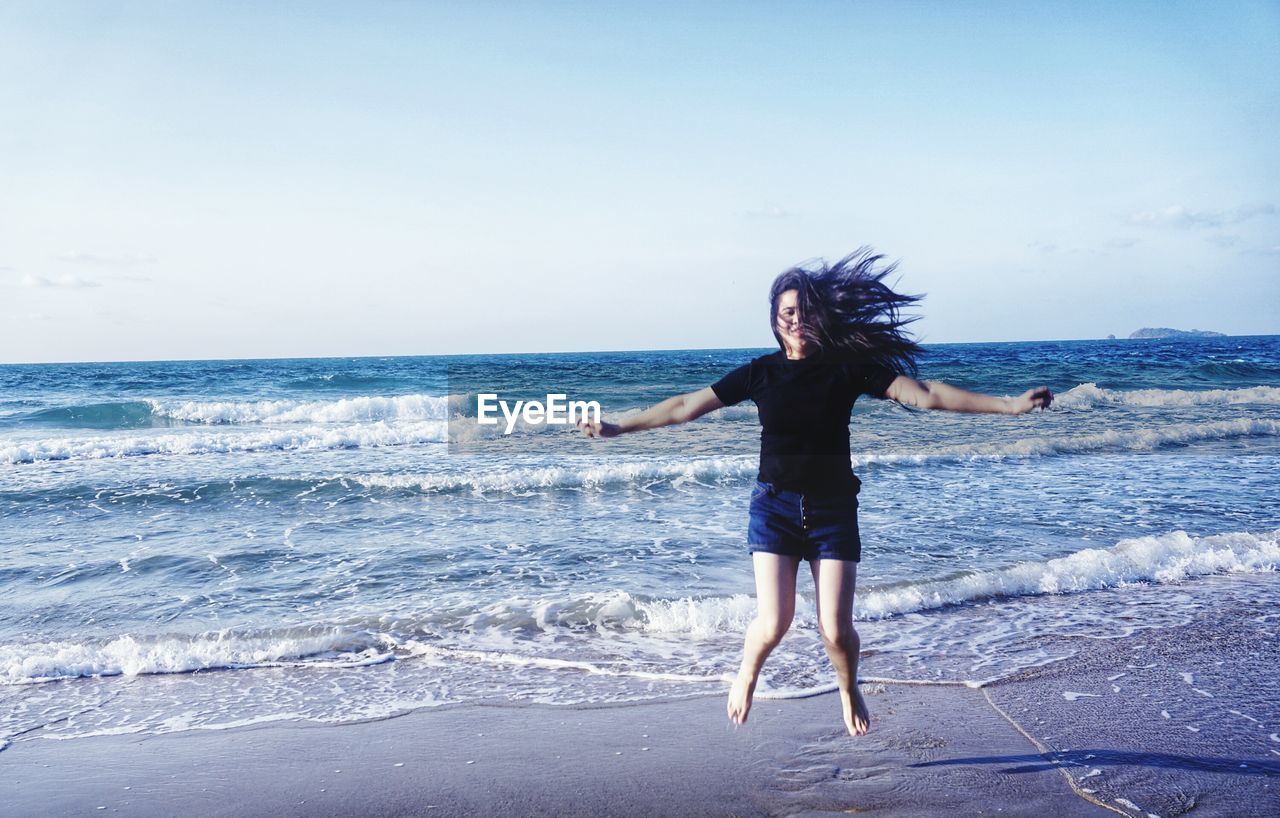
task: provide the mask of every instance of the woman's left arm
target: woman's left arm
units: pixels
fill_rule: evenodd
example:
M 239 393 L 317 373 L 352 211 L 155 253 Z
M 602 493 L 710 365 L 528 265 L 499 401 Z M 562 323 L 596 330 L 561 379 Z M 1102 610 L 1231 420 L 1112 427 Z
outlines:
M 1042 386 L 1028 390 L 1018 397 L 1006 398 L 971 392 L 939 381 L 922 382 L 906 375 L 899 375 L 886 390 L 885 396 L 897 402 L 925 409 L 975 413 L 1022 414 L 1038 408 L 1045 409 L 1051 404 L 1053 396 L 1048 387 Z

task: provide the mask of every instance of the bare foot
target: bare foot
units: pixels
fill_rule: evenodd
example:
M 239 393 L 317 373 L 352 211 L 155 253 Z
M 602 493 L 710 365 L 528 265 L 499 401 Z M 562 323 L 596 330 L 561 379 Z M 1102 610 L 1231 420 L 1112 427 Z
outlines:
M 748 713 L 751 707 L 753 696 L 757 681 L 756 677 L 741 669 L 734 682 L 728 697 L 727 709 L 729 720 L 736 725 L 744 724 L 747 720 Z
M 844 721 L 849 734 L 854 737 L 866 734 L 870 726 L 869 712 L 862 696 L 855 683 L 850 694 L 845 691 L 839 691 L 842 704 Z

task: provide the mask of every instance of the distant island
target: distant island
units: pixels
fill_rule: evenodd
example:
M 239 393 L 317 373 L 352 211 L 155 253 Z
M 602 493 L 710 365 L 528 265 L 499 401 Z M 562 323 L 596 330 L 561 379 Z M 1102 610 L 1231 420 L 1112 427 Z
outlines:
M 1132 339 L 1182 338 L 1220 337 L 1226 337 L 1225 333 L 1201 330 L 1182 330 L 1170 328 L 1158 327 L 1156 328 L 1142 328 L 1135 331 L 1128 337 Z

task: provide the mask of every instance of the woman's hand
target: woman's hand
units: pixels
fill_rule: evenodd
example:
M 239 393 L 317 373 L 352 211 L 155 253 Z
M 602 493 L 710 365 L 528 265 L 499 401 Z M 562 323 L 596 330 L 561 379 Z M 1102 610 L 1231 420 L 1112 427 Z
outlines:
M 576 426 L 589 438 L 607 438 L 616 437 L 622 433 L 618 425 L 601 421 L 579 421 Z
M 1045 410 L 1049 407 L 1053 399 L 1053 394 L 1047 386 L 1041 386 L 1026 391 L 1021 395 L 1013 399 L 1013 414 L 1022 414 L 1037 409 Z

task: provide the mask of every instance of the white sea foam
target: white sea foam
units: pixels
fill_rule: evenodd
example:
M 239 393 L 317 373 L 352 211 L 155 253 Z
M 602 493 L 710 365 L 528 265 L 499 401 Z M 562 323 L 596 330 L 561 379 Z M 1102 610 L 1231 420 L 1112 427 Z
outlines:
M 511 598 L 488 604 L 436 608 L 421 627 L 432 634 L 468 634 L 462 644 L 420 639 L 417 626 L 400 636 L 364 627 L 347 626 L 274 632 L 237 633 L 231 630 L 195 636 L 139 637 L 124 635 L 106 642 L 45 642 L 0 645 L 0 682 L 18 684 L 76 677 L 176 673 L 200 669 L 276 666 L 351 667 L 446 650 L 474 661 L 693 682 L 705 677 L 612 666 L 597 670 L 598 664 L 573 655 L 572 644 L 588 647 L 599 633 L 623 635 L 664 653 L 663 645 L 739 635 L 755 613 L 755 598 L 746 594 L 654 600 L 616 589 L 549 599 Z M 1062 557 L 895 586 L 868 587 L 855 604 L 857 619 L 867 621 L 993 598 L 1010 598 L 1119 588 L 1132 583 L 1169 583 L 1215 573 L 1275 571 L 1280 564 L 1280 530 L 1256 534 L 1244 532 L 1195 537 L 1182 531 L 1124 540 L 1109 548 L 1085 549 Z M 798 625 L 811 626 L 812 600 L 802 598 L 798 607 Z M 512 648 L 477 650 L 467 646 L 488 640 L 487 633 Z M 520 652 L 510 640 L 517 633 Z
M 1149 451 L 1171 445 L 1185 445 L 1201 442 L 1242 437 L 1280 435 L 1280 420 L 1241 418 L 1232 420 L 1197 423 L 1172 424 L 1151 429 L 1119 430 L 1080 435 L 1039 437 L 942 447 L 915 452 L 854 455 L 853 462 L 855 466 L 871 463 L 921 463 L 991 459 L 995 460 L 1110 451 Z
M 1260 534 L 1241 532 L 1194 538 L 1181 530 L 1162 535 L 1124 540 L 1109 548 L 1087 549 L 1051 560 L 1022 562 L 1006 567 L 897 586 L 868 587 L 855 603 L 858 618 L 865 621 L 996 597 L 1016 597 L 1114 588 L 1137 582 L 1174 582 L 1214 573 L 1271 571 L 1280 566 L 1280 534 L 1279 530 Z M 755 615 L 755 600 L 747 594 L 669 599 L 644 598 L 621 590 L 576 595 L 553 600 L 511 598 L 483 606 L 440 612 L 443 618 L 434 625 L 474 632 L 484 630 L 531 629 L 556 634 L 588 630 L 643 633 L 648 635 L 706 638 L 741 632 Z M 802 597 L 797 607 L 800 621 L 805 622 L 812 604 Z
M 869 587 L 855 603 L 857 618 L 864 621 L 997 597 L 1017 597 L 1107 589 L 1139 582 L 1173 582 L 1215 573 L 1274 571 L 1280 564 L 1280 530 L 1256 534 L 1244 532 L 1195 537 L 1180 530 L 1162 535 L 1122 540 L 1111 548 L 1087 549 L 1046 561 L 1025 561 L 1005 568 L 973 572 L 934 580 L 887 587 Z M 543 606 L 536 617 L 544 628 L 569 622 L 622 630 L 635 629 L 654 634 L 680 634 L 701 637 L 742 631 L 754 614 L 754 598 L 744 594 L 722 597 L 645 600 L 619 591 L 583 597 L 574 605 Z M 522 605 L 514 600 L 503 605 Z M 807 610 L 808 602 L 797 607 Z
M 142 637 L 123 635 L 106 642 L 80 642 L 58 641 L 0 645 L 0 682 L 18 684 L 80 677 L 180 673 L 201 669 L 263 667 L 305 663 L 311 665 L 351 667 L 385 662 L 391 658 L 386 646 L 368 634 L 354 634 L 335 629 L 331 632 L 316 634 L 238 634 L 228 631 L 192 636 Z
M 432 614 L 430 629 L 471 633 L 520 632 L 523 637 L 539 632 L 556 636 L 594 632 L 637 633 L 662 637 L 667 635 L 709 637 L 738 632 L 751 620 L 755 610 L 754 598 L 747 594 L 671 599 L 656 599 L 637 596 L 622 590 L 590 592 L 548 599 L 514 596 L 485 604 L 463 604 L 455 607 L 439 606 Z
M 757 472 L 757 458 L 747 455 L 689 460 L 675 458 L 655 459 L 640 463 L 599 462 L 588 466 L 555 466 L 505 469 L 498 471 L 420 473 L 344 476 L 369 488 L 414 489 L 429 492 L 451 491 L 514 492 L 546 489 L 591 488 L 615 484 L 689 480 L 705 482 L 750 477 Z M 1264 419 L 1239 419 L 1195 424 L 1175 424 L 1152 430 L 1111 431 L 1086 435 L 1026 438 L 916 450 L 855 455 L 851 460 L 855 468 L 873 463 L 916 465 L 943 462 L 1014 459 L 1111 451 L 1150 451 L 1165 446 L 1241 437 L 1280 435 L 1280 421 Z
M 558 466 L 508 469 L 496 472 L 477 472 L 347 476 L 350 481 L 370 488 L 415 489 L 426 491 L 514 491 L 556 488 L 580 488 L 632 482 L 641 483 L 681 479 L 707 481 L 745 477 L 757 473 L 757 460 L 753 455 L 721 458 L 652 460 L 641 463 L 601 463 L 584 467 L 562 467 Z
M 1065 700 L 1069 702 L 1073 702 L 1083 698 L 1097 698 L 1101 697 L 1101 694 L 1071 691 L 1065 691 L 1061 693 Z
M 736 633 L 745 629 L 755 615 L 756 606 L 754 597 L 744 594 L 698 599 L 685 598 L 674 600 L 654 600 L 637 605 L 637 611 L 642 619 L 644 630 L 655 633 L 684 634 L 701 637 L 721 633 Z M 802 599 L 798 606 L 808 610 L 811 606 Z
M 1275 571 L 1280 563 L 1280 530 L 1257 534 L 1242 532 L 1196 537 L 1183 531 L 1123 540 L 1111 548 L 1087 549 L 1046 561 L 1026 561 L 1001 569 L 970 572 L 951 577 L 892 588 L 871 589 L 856 603 L 860 618 L 878 618 L 989 598 L 1073 592 L 1111 588 L 1139 582 L 1175 582 L 1198 576 L 1224 572 Z
M 726 406 L 707 414 L 704 418 L 712 420 L 726 420 L 759 422 L 759 414 L 756 406 L 752 403 L 745 403 L 732 406 Z
M 448 420 L 451 396 L 413 394 L 401 396 L 363 396 L 330 401 L 271 400 L 251 401 L 211 401 L 148 400 L 152 413 L 157 416 L 195 423 L 222 424 L 350 423 L 395 420 Z
M 1098 387 L 1096 383 L 1082 383 L 1055 397 L 1053 407 L 1063 409 L 1089 409 L 1099 406 L 1171 407 L 1190 406 L 1247 404 L 1280 404 L 1280 387 L 1260 386 L 1232 389 L 1185 390 L 1173 389 L 1114 390 Z
M 428 656 L 450 660 L 465 660 L 483 663 L 523 667 L 535 667 L 544 669 L 576 671 L 598 675 L 635 678 L 653 681 L 693 682 L 698 683 L 709 682 L 716 683 L 724 681 L 724 677 L 701 675 L 655 672 L 642 670 L 622 664 L 609 665 L 592 662 L 523 655 L 514 653 L 447 648 L 416 642 L 405 643 L 413 655 Z
M 366 448 L 449 441 L 449 428 L 446 420 L 380 421 L 342 425 L 224 431 L 191 431 L 142 434 L 122 432 L 89 436 L 0 441 L 0 463 L 15 464 L 68 459 L 98 459 L 164 454 L 198 454 L 276 450 Z M 1239 418 L 1234 420 L 1172 424 L 1151 429 L 1115 430 L 1092 434 L 1036 437 L 893 452 L 858 454 L 851 459 L 855 468 L 869 463 L 902 464 L 1012 459 L 1109 451 L 1150 451 L 1166 446 L 1242 437 L 1280 435 L 1280 421 L 1262 418 Z M 367 476 L 355 478 L 364 485 L 391 488 L 418 488 L 425 491 L 454 490 L 505 491 L 588 486 L 669 479 L 710 480 L 748 476 L 754 472 L 753 457 L 741 456 L 692 460 L 671 459 L 646 463 L 601 464 L 582 468 L 552 467 L 504 470 L 498 473 Z
M 364 448 L 443 442 L 447 441 L 447 421 L 379 422 L 328 427 L 318 426 L 284 429 L 225 432 L 198 431 L 144 435 L 118 434 L 81 437 L 60 437 L 0 443 L 0 463 L 14 464 L 73 459 L 100 459 L 171 454 L 182 455 L 279 450 L 300 450 Z

